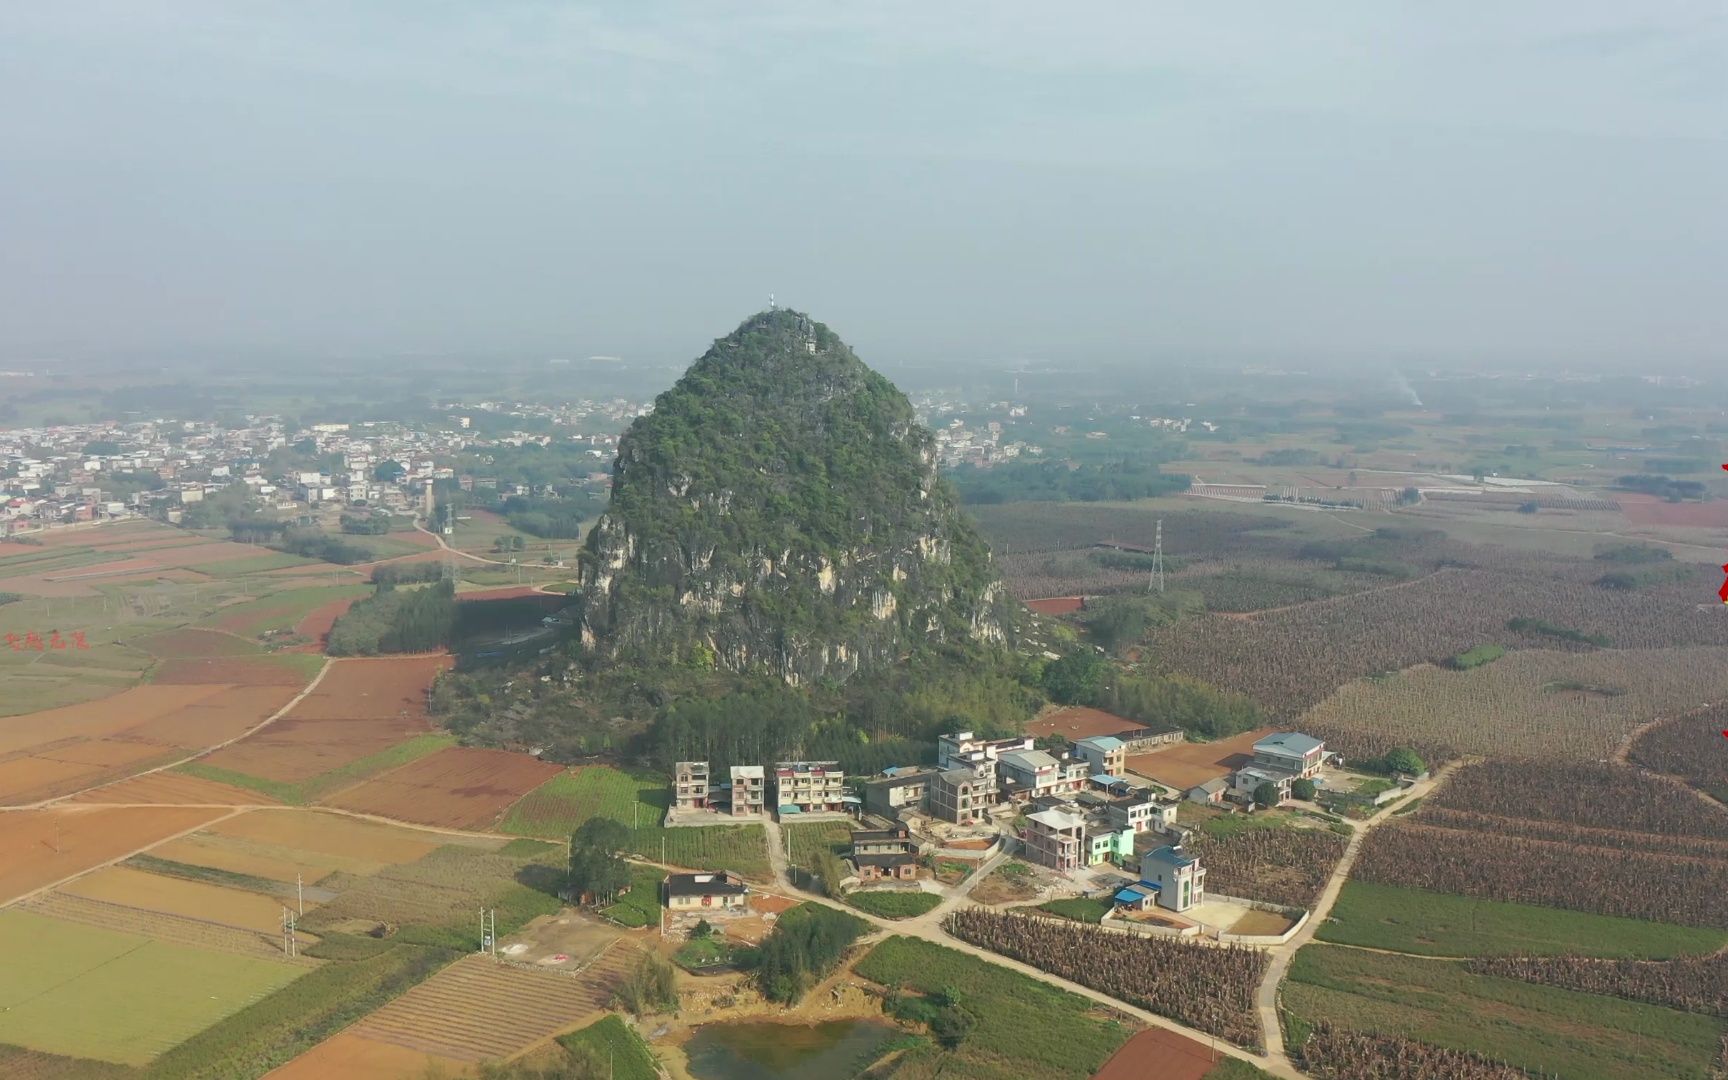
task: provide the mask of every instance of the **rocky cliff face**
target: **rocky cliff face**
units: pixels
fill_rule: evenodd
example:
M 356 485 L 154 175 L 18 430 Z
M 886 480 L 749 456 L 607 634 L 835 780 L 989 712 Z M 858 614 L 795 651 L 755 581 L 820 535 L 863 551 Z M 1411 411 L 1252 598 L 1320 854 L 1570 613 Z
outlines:
M 777 675 L 795 684 L 822 678 L 839 680 L 937 642 L 1008 643 L 1013 636 L 1013 609 L 992 568 L 987 548 L 958 510 L 953 492 L 937 472 L 933 437 L 916 423 L 907 398 L 865 365 L 826 326 L 782 309 L 757 315 L 717 343 L 621 438 L 610 505 L 589 538 L 581 572 L 584 644 L 603 653 Z

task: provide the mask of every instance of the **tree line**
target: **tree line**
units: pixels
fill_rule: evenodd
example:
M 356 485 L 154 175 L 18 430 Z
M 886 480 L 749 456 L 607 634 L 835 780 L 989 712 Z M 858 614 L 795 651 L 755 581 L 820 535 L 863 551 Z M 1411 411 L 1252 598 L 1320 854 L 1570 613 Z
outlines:
M 387 583 L 379 585 L 373 596 L 356 601 L 336 622 L 329 634 L 326 649 L 332 656 L 344 656 L 426 652 L 447 646 L 452 640 L 457 618 L 453 581 L 440 581 L 424 588 L 397 589 Z

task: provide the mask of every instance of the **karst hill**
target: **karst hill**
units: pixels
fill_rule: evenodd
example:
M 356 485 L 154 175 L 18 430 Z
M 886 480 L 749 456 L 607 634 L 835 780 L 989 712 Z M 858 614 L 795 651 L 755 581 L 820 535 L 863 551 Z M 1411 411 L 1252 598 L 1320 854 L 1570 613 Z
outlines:
M 795 311 L 775 310 L 755 315 L 710 348 L 621 438 L 610 505 L 589 537 L 581 572 L 583 644 L 605 655 L 776 675 L 794 684 L 825 678 L 837 680 L 935 645 L 1009 642 L 1014 611 L 995 574 L 986 546 L 958 509 L 955 494 L 937 472 L 934 439 L 919 425 L 905 394 L 864 364 L 829 328 Z

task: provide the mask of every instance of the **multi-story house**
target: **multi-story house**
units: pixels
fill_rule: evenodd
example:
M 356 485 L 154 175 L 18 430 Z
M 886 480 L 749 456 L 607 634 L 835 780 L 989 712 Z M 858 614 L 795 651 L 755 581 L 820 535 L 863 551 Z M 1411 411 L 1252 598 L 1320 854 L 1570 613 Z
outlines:
M 1072 745 L 1074 755 L 1085 760 L 1088 764 L 1093 775 L 1120 777 L 1126 772 L 1126 745 L 1120 740 L 1111 736 L 1094 736 L 1075 740 Z
M 781 762 L 776 765 L 774 774 L 775 804 L 782 814 L 789 812 L 812 813 L 844 810 L 844 774 L 837 761 L 819 762 Z
M 1029 736 L 993 740 L 979 739 L 970 730 L 938 737 L 938 767 L 943 770 L 962 768 L 978 769 L 993 777 L 997 759 L 1004 753 L 1019 751 L 1033 751 L 1035 741 Z
M 1328 756 L 1323 741 L 1295 732 L 1279 732 L 1257 741 L 1252 747 L 1253 765 L 1267 771 L 1278 771 L 1302 778 L 1312 778 L 1320 773 Z
M 1168 845 L 1157 848 L 1143 857 L 1141 865 L 1141 883 L 1117 893 L 1117 902 L 1142 908 L 1154 903 L 1169 910 L 1183 912 L 1205 900 L 1205 870 L 1196 856 L 1186 854 L 1181 847 Z M 1137 890 L 1141 894 L 1139 899 L 1124 900 L 1124 895 Z
M 1117 826 L 1101 820 L 1092 820 L 1084 829 L 1081 853 L 1085 865 L 1096 865 L 1102 863 L 1121 864 L 1131 859 L 1134 853 L 1134 832 L 1131 828 Z
M 971 768 L 956 768 L 937 773 L 930 782 L 929 805 L 931 813 L 938 818 L 961 825 L 974 825 L 983 822 L 996 801 L 996 785 L 993 777 L 980 775 L 979 771 Z
M 925 808 L 929 803 L 933 780 L 937 774 L 935 770 L 910 767 L 885 769 L 883 775 L 861 782 L 863 805 L 867 812 L 889 818 L 896 818 L 903 810 Z
M 1053 796 L 1071 795 L 1084 789 L 1090 772 L 1088 764 L 1082 759 L 1065 757 L 1058 759 L 1046 752 L 1037 750 L 1018 750 L 999 755 L 996 762 L 998 784 L 1004 797 L 1017 801 Z
M 1053 808 L 1029 815 L 1022 838 L 1026 855 L 1031 861 L 1058 871 L 1067 871 L 1080 867 L 1089 852 L 1083 846 L 1085 842 L 1086 819 L 1078 813 L 1057 808 Z
M 709 762 L 686 761 L 674 763 L 674 809 L 679 810 L 705 809 L 708 805 L 709 793 Z
M 730 814 L 739 817 L 759 816 L 765 811 L 766 795 L 763 766 L 735 766 L 730 767 L 731 789 Z

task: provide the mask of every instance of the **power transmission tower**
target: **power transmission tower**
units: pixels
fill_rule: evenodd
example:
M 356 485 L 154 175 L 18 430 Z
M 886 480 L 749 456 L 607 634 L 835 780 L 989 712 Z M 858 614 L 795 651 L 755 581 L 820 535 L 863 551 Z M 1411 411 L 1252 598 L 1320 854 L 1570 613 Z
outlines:
M 1165 590 L 1163 549 L 1162 542 L 1162 519 L 1158 519 L 1156 524 L 1154 549 L 1152 566 L 1149 577 L 1149 592 L 1155 589 L 1161 595 Z
M 496 910 L 481 908 L 480 913 L 481 942 L 480 951 L 496 956 Z

